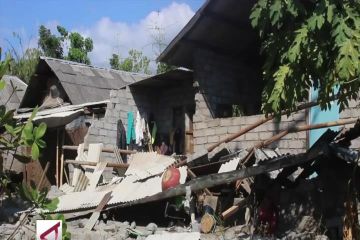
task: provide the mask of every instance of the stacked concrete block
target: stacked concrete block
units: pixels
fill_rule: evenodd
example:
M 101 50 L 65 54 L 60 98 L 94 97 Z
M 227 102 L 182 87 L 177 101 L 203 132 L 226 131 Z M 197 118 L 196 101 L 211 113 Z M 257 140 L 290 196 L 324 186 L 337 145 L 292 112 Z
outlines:
M 199 122 L 194 124 L 194 139 L 195 149 L 198 150 L 206 148 L 219 141 L 243 129 L 252 124 L 262 117 L 264 115 L 257 115 L 253 116 L 248 116 L 217 119 L 208 119 L 207 121 Z M 280 122 L 273 120 L 262 125 L 239 137 L 230 143 L 228 145 L 230 149 L 234 151 L 243 148 L 248 148 L 254 146 L 255 144 L 268 139 L 295 123 L 300 125 L 305 124 L 305 115 L 303 112 L 301 120 L 301 114 L 298 114 L 296 122 L 293 117 L 285 118 L 284 116 Z M 293 133 L 287 135 L 279 141 L 271 145 L 272 148 L 277 147 L 284 153 L 296 153 L 306 151 L 306 135 L 305 131 L 300 133 Z
M 110 101 L 107 106 L 106 112 L 104 118 L 100 119 L 95 119 L 90 127 L 87 135 L 85 138 L 85 144 L 94 143 L 103 143 L 105 148 L 112 147 L 116 146 L 117 126 L 117 120 L 121 119 L 126 129 L 127 123 L 127 111 L 138 111 L 129 88 L 125 88 L 127 89 L 113 90 L 110 93 Z M 115 161 L 115 156 L 111 153 L 106 153 L 102 152 L 101 157 L 104 159 L 112 161 Z

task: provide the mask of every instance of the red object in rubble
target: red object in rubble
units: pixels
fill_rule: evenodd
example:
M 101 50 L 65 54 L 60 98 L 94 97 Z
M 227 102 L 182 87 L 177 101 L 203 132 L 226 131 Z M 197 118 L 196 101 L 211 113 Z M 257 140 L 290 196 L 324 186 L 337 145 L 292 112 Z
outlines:
M 176 186 L 179 185 L 180 179 L 180 173 L 179 169 L 175 168 L 168 168 L 164 173 L 162 177 L 162 189 L 163 191 Z
M 275 208 L 271 203 L 270 206 L 264 207 L 259 207 L 258 218 L 261 224 L 267 224 L 269 228 L 268 229 L 268 233 L 273 234 L 274 234 L 277 226 L 277 216 Z

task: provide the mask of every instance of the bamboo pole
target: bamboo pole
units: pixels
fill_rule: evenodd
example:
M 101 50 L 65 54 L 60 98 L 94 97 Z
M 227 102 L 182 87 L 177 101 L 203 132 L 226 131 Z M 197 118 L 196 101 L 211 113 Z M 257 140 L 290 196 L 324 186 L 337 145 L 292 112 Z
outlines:
M 121 149 L 118 149 L 119 153 L 128 154 L 133 154 L 137 153 L 137 151 Z M 78 146 L 74 146 L 64 145 L 63 148 L 65 150 L 71 150 L 76 151 L 78 148 Z M 114 149 L 112 148 L 104 148 L 103 147 L 102 152 L 114 153 Z M 85 147 L 84 150 L 88 150 L 88 147 Z
M 207 151 L 210 152 L 214 150 L 217 147 L 224 143 L 227 143 L 239 137 L 248 132 L 265 123 L 275 118 L 275 116 L 273 115 L 269 115 L 268 117 L 264 116 L 258 120 L 254 123 L 242 129 L 238 132 L 233 134 L 214 144 L 207 148 Z M 283 115 L 303 110 L 312 107 L 316 106 L 320 103 L 317 101 L 312 101 L 314 102 L 310 102 L 302 104 L 298 106 L 292 111 L 287 110 L 283 110 L 280 115 Z M 337 99 L 337 96 L 334 96 L 330 99 L 333 100 Z
M 67 164 L 80 165 L 95 166 L 99 163 L 95 162 L 83 161 L 69 160 L 65 160 L 65 163 Z M 119 163 L 107 162 L 107 167 L 120 168 L 128 168 L 129 166 L 129 164 L 123 163 Z

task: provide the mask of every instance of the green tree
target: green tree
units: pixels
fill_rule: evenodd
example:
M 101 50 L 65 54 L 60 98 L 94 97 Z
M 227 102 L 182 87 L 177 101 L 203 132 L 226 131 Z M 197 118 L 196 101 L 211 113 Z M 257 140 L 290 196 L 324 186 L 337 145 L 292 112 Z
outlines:
M 70 42 L 70 46 L 68 54 L 69 55 L 65 58 L 69 60 L 87 64 L 90 64 L 90 60 L 87 54 L 93 50 L 93 43 L 92 39 L 88 38 L 85 38 L 78 33 L 76 32 L 72 32 L 74 33 L 70 33 L 69 38 Z
M 93 50 L 93 43 L 92 39 L 88 37 L 84 38 L 81 34 L 77 32 L 73 32 L 69 33 L 65 28 L 61 26 L 57 26 L 57 30 L 59 34 L 59 36 L 52 34 L 51 31 L 42 25 L 39 29 L 39 40 L 38 42 L 41 49 L 45 56 L 57 58 L 64 59 L 81 63 L 90 64 L 91 62 L 87 54 Z M 67 50 L 68 50 L 68 55 L 63 57 L 64 48 L 67 41 L 69 41 L 70 45 Z
M 12 59 L 10 63 L 10 74 L 18 77 L 22 80 L 27 83 L 30 81 L 31 76 L 35 73 L 39 58 L 41 54 L 40 50 L 39 50 L 35 48 L 28 48 L 30 49 L 26 49 L 25 53 L 18 59 L 14 57 L 12 57 Z
M 130 49 L 128 53 L 128 57 L 127 57 L 123 60 L 121 60 L 119 55 L 115 54 L 113 54 L 111 58 L 109 60 L 110 65 L 112 69 L 121 70 L 123 71 L 132 72 L 150 74 L 149 65 L 150 61 L 148 57 L 144 56 L 142 52 L 134 49 Z
M 41 53 L 40 49 L 34 48 L 28 48 L 24 51 L 23 41 L 20 35 L 16 33 L 13 33 L 13 36 L 16 43 L 8 41 L 10 48 L 9 54 L 11 59 L 10 62 L 10 67 L 8 73 L 9 73 L 18 77 L 25 82 L 29 82 L 31 77 L 35 72 Z
M 307 98 L 309 89 L 313 85 L 319 89 L 319 97 L 320 105 L 323 109 L 330 108 L 330 101 L 335 86 L 339 86 L 339 102 L 341 111 L 347 106 L 349 100 L 357 98 L 360 85 L 359 77 L 360 69 L 360 2 L 351 0 L 326 0 L 308 1 L 292 0 L 288 1 L 278 0 L 259 0 L 254 6 L 250 17 L 252 25 L 257 29 L 262 42 L 261 50 L 266 59 L 263 68 L 263 77 L 266 83 L 263 93 L 263 110 L 267 113 L 273 112 L 278 113 L 283 109 L 293 109 L 297 103 Z
M 47 29 L 45 26 L 41 25 L 39 29 L 39 37 L 38 44 L 44 55 L 50 57 L 62 59 L 63 57 L 63 49 L 62 45 L 63 39 L 51 33 L 50 29 Z
M 111 68 L 113 69 L 120 70 L 121 66 L 120 68 L 120 59 L 118 54 L 112 54 L 112 56 L 109 60 Z

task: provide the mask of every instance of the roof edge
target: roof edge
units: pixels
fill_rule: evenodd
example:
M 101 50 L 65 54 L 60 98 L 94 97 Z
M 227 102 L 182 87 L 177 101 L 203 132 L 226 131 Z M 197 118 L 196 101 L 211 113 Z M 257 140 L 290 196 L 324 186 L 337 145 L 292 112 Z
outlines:
M 191 31 L 194 26 L 203 14 L 203 13 L 211 1 L 212 0 L 206 0 L 206 2 L 199 8 L 195 14 L 189 21 L 182 29 L 167 46 L 162 53 L 158 56 L 156 60 L 158 62 L 162 62 L 167 63 L 169 62 L 164 61 L 164 60 L 169 53 L 174 47 L 178 42 L 180 42 L 183 37 L 190 31 Z

